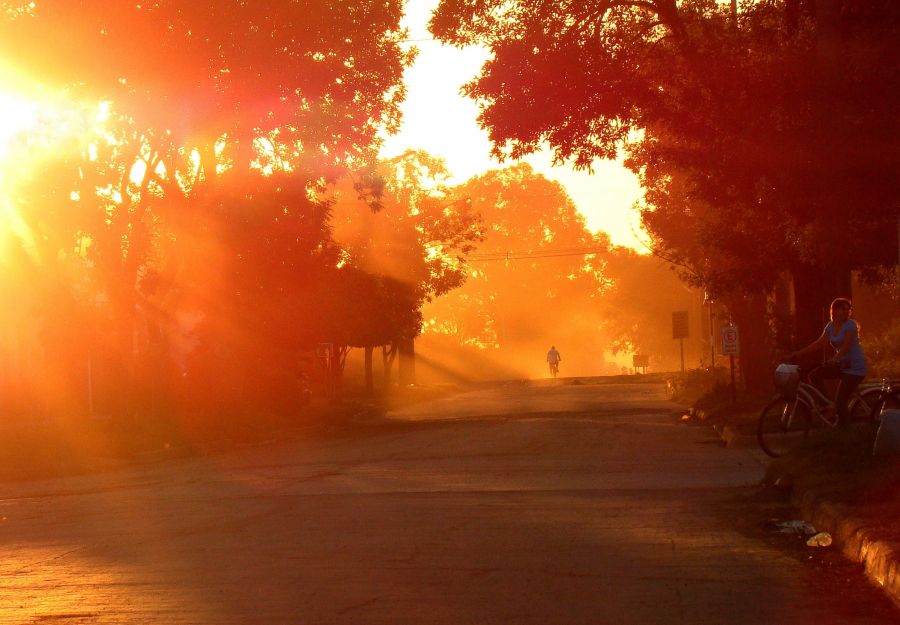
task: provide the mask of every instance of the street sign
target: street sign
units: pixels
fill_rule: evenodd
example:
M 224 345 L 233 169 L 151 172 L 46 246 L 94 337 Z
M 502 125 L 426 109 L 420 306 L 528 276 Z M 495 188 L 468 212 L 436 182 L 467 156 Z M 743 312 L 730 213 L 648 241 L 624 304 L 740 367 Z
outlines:
M 672 313 L 672 330 L 674 339 L 681 339 L 688 338 L 689 336 L 688 311 L 676 311 Z
M 722 327 L 721 331 L 722 337 L 722 354 L 727 355 L 738 355 L 740 350 L 739 347 L 739 334 L 737 326 L 732 325 Z
M 639 369 L 643 369 L 643 373 L 646 373 L 646 370 L 649 365 L 649 355 L 643 354 L 633 354 L 633 366 L 635 370 Z

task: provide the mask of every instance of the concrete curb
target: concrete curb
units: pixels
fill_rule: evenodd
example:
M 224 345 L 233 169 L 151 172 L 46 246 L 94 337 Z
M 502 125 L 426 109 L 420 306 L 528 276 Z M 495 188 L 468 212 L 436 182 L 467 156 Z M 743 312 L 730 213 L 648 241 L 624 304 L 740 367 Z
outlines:
M 848 558 L 863 565 L 867 577 L 882 588 L 895 603 L 900 607 L 900 543 L 878 539 L 864 519 L 850 516 L 844 507 L 824 500 L 814 491 L 808 491 L 804 493 L 794 493 L 793 503 L 801 509 L 804 518 L 810 522 L 817 530 L 829 532 L 832 536 L 836 547 Z

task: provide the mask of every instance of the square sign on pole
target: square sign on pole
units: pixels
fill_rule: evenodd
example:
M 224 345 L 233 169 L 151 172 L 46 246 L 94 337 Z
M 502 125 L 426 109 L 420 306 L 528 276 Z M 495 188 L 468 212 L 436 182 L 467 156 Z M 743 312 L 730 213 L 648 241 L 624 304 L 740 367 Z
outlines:
M 739 335 L 737 326 L 732 325 L 722 327 L 721 331 L 722 337 L 722 354 L 731 356 L 739 354 Z
M 688 311 L 676 311 L 672 313 L 672 323 L 673 339 L 681 339 L 688 338 L 689 336 Z
M 649 355 L 643 354 L 645 355 L 633 354 L 633 367 L 636 369 L 640 368 L 643 369 L 643 372 L 646 373 L 646 369 L 649 365 Z
M 689 336 L 688 311 L 673 311 L 672 316 L 673 339 L 679 339 L 680 343 L 681 370 L 683 373 L 685 369 L 684 358 L 684 339 Z

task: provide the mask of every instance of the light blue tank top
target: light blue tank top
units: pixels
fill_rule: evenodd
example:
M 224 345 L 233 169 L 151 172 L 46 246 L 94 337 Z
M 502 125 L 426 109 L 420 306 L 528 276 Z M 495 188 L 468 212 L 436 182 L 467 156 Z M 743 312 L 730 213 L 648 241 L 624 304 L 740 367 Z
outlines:
M 848 352 L 842 356 L 840 366 L 843 373 L 860 376 L 865 376 L 867 372 L 867 365 L 865 357 L 859 341 L 858 327 L 854 319 L 848 319 L 843 325 L 837 334 L 833 334 L 833 322 L 829 322 L 826 326 L 825 331 L 834 349 L 837 350 L 843 344 L 848 329 L 855 330 L 855 336 Z

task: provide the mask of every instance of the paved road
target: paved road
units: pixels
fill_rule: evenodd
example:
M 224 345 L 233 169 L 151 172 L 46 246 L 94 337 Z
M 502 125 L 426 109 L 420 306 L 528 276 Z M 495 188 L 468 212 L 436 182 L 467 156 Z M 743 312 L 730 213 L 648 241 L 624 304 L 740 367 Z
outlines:
M 0 486 L 0 623 L 421 624 L 729 624 L 844 624 L 897 622 L 895 610 L 872 589 L 846 574 L 855 572 L 827 558 L 810 565 L 804 553 L 752 530 L 758 510 L 739 501 L 761 477 L 764 461 L 756 452 L 724 450 L 707 429 L 678 424 L 658 385 L 573 385 L 562 381 L 554 385 L 507 384 L 397 411 L 387 423 L 368 424 L 346 434 L 116 473 Z

